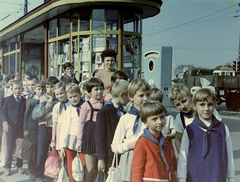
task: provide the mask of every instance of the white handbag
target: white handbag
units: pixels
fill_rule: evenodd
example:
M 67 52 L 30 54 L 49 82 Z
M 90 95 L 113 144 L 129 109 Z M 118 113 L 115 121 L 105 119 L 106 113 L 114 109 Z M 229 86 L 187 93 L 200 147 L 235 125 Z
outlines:
M 72 175 L 75 181 L 82 181 L 84 177 L 84 167 L 83 167 L 81 159 L 78 153 L 78 151 L 75 157 L 72 162 Z
M 121 177 L 121 175 L 118 158 L 118 154 L 114 154 L 114 155 L 111 167 L 110 167 L 108 172 L 108 176 L 106 180 L 106 182 L 122 182 Z M 114 167 L 114 163 L 116 160 L 116 167 Z
M 70 182 L 70 180 L 67 174 L 64 164 L 64 159 L 62 159 L 62 162 L 60 171 L 58 177 L 57 182 Z

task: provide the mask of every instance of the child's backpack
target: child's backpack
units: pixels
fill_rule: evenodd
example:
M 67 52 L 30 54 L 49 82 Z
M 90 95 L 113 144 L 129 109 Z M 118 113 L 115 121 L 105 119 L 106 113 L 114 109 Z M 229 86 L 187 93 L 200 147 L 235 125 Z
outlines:
M 45 175 L 49 177 L 54 178 L 54 179 L 58 177 L 60 169 L 60 164 L 57 152 L 55 148 L 54 148 L 50 154 L 49 155 L 45 163 L 45 167 L 44 174 Z

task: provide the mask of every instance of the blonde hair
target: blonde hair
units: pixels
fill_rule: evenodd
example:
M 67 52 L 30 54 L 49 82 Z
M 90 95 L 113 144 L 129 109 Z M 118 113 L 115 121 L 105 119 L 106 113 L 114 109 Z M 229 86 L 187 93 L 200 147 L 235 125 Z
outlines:
M 55 91 L 59 89 L 62 89 L 65 93 L 65 90 L 66 86 L 64 82 L 59 82 L 54 85 L 52 91 L 53 89 L 52 94 L 55 98 Z
M 210 97 L 211 97 L 214 102 L 216 103 L 216 94 L 211 90 L 207 88 L 202 88 L 198 90 L 194 93 L 193 98 L 193 103 L 195 106 L 197 102 L 208 101 L 207 98 Z
M 163 101 L 163 93 L 160 89 L 156 88 L 152 88 L 150 92 L 150 96 L 149 96 L 151 100 L 155 100 L 161 102 Z
M 181 83 L 176 83 L 172 85 L 168 94 L 170 101 L 172 102 L 176 100 L 181 100 L 185 97 L 187 96 L 191 96 L 191 94 L 189 90 L 186 85 L 185 85 Z
M 141 91 L 145 92 L 146 91 L 150 91 L 151 89 L 150 85 L 143 79 L 139 78 L 135 79 L 133 79 L 128 86 L 128 94 L 130 98 L 133 98 L 137 91 Z
M 166 113 L 166 109 L 163 105 L 163 104 L 158 101 L 148 100 L 150 101 L 147 101 L 140 106 L 140 117 L 142 122 L 145 123 L 146 123 L 148 117 L 160 114 L 164 112 L 165 113 Z
M 70 83 L 66 85 L 66 89 L 65 90 L 67 94 L 70 93 L 77 93 L 81 94 L 80 87 L 79 88 L 78 84 L 74 83 Z
M 126 95 L 128 94 L 127 90 L 129 83 L 128 81 L 121 79 L 119 80 L 118 80 L 113 84 L 111 92 L 113 98 L 114 97 L 117 97 L 121 94 L 119 93 L 124 93 Z

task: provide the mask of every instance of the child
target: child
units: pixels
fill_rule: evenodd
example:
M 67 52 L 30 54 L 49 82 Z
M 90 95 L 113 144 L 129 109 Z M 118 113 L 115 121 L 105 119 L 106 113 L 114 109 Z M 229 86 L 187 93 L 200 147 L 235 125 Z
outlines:
M 175 138 L 175 134 L 176 132 L 174 128 L 174 117 L 167 111 L 166 110 L 165 124 L 163 129 L 162 130 L 163 135 L 167 138 L 167 139 L 172 140 Z M 162 103 L 163 99 L 163 94 L 161 90 L 157 88 L 152 88 L 150 92 L 150 99 L 153 100 L 158 101 Z
M 78 149 L 76 149 L 77 137 L 78 127 L 79 123 L 79 119 L 80 109 L 83 102 L 81 99 L 81 94 L 80 89 L 78 85 L 74 83 L 69 83 L 66 87 L 66 91 L 67 97 L 69 101 L 71 104 L 67 109 L 65 112 L 64 117 L 64 121 L 62 125 L 60 140 L 59 144 L 61 149 L 61 153 L 60 151 L 61 157 L 62 157 L 66 156 L 67 166 L 67 171 L 71 182 L 72 182 L 76 181 L 73 179 L 72 172 L 72 161 L 76 155 L 78 151 Z M 85 165 L 84 156 L 80 154 L 80 155 L 83 165 Z
M 28 98 L 28 97 L 31 93 L 28 87 L 28 81 L 26 80 L 24 80 L 22 81 L 23 85 L 23 90 L 22 95 L 25 99 Z
M 54 147 L 58 150 L 60 150 L 61 149 L 59 145 L 60 143 L 60 137 L 62 125 L 63 122 L 65 121 L 64 114 L 67 108 L 71 104 L 67 98 L 67 95 L 65 91 L 65 84 L 62 82 L 58 82 L 60 83 L 55 84 L 53 88 L 53 96 L 59 101 L 53 108 L 53 113 L 52 120 L 53 124 L 52 131 L 52 136 L 51 147 L 54 148 Z
M 99 173 L 101 171 L 107 173 L 108 171 L 109 166 L 110 168 L 112 162 L 113 154 L 111 150 L 111 142 L 112 142 L 116 127 L 121 116 L 125 114 L 126 112 L 123 108 L 128 102 L 129 101 L 127 89 L 129 82 L 124 80 L 117 80 L 113 85 L 111 95 L 112 95 L 112 99 L 107 102 L 105 106 L 102 107 L 99 111 L 97 116 L 96 127 L 96 135 L 95 139 L 97 156 L 98 160 L 98 169 Z
M 93 174 L 96 169 L 97 165 L 96 147 L 95 142 L 96 119 L 99 109 L 101 109 L 104 104 L 102 98 L 104 86 L 102 81 L 100 79 L 96 78 L 91 78 L 87 83 L 86 85 L 86 89 L 89 94 L 90 92 L 91 98 L 83 104 L 80 113 L 80 123 L 78 131 L 77 139 L 78 139 L 77 147 L 81 149 L 81 152 L 85 154 L 86 165 L 86 169 L 84 172 L 84 181 L 89 182 L 93 180 Z
M 87 82 L 88 80 L 85 81 L 80 84 L 81 94 L 82 92 L 82 98 L 84 101 L 88 101 L 91 97 L 91 95 L 87 92 L 86 87 Z
M 27 105 L 26 110 L 24 116 L 24 127 L 23 125 L 24 131 L 24 137 L 27 138 L 34 144 L 36 153 L 37 153 L 38 127 L 38 125 L 39 119 L 33 119 L 32 116 L 32 112 L 35 106 L 39 104 L 40 102 L 40 98 L 43 96 L 45 88 L 45 83 L 42 81 L 37 81 L 34 87 L 34 90 L 35 94 L 29 101 Z M 28 164 L 29 175 L 29 179 L 33 181 L 36 180 L 34 173 L 35 161 L 29 161 Z
M 45 80 L 46 88 L 46 93 L 45 97 L 40 97 L 40 102 L 41 102 L 47 98 L 47 101 L 45 107 L 43 107 L 44 111 L 44 115 L 39 119 L 38 133 L 37 150 L 36 164 L 34 169 L 36 178 L 36 181 L 42 181 L 42 178 L 44 173 L 44 169 L 45 161 L 46 161 L 49 149 L 49 146 L 51 142 L 52 134 L 52 110 L 54 105 L 58 102 L 57 100 L 53 98 L 52 94 L 52 90 L 54 85 L 60 81 L 54 76 L 50 76 Z
M 33 97 L 34 93 L 34 87 L 36 83 L 38 80 L 38 78 L 32 76 L 30 77 L 29 77 L 27 81 L 28 85 L 28 90 L 29 88 L 30 93 L 26 98 L 26 105 L 27 105 L 29 100 Z
M 5 157 L 2 159 L 5 159 L 5 170 L 4 174 L 8 177 L 11 173 L 12 154 L 15 144 L 17 138 L 23 138 L 23 127 L 24 115 L 26 107 L 26 99 L 21 96 L 21 95 L 23 88 L 22 82 L 19 80 L 13 80 L 11 83 L 12 90 L 13 94 L 12 95 L 5 98 L 4 97 L 3 105 L 1 111 L 1 120 L 3 125 L 2 144 L 2 149 L 5 149 L 4 153 Z M 22 168 L 23 163 L 23 159 L 17 158 L 17 162 L 16 164 L 18 173 L 23 174 L 24 172 Z
M 175 140 L 175 144 L 178 154 L 180 149 L 182 136 L 184 130 L 186 126 L 192 122 L 193 120 L 192 96 L 188 88 L 184 84 L 180 83 L 176 83 L 171 86 L 168 96 L 169 94 L 169 98 L 174 106 L 180 111 L 179 115 L 178 113 L 175 119 L 174 127 L 176 131 Z
M 137 142 L 134 148 L 134 152 L 132 168 L 132 182 L 153 181 L 166 181 L 177 182 L 174 172 L 176 169 L 176 160 L 172 146 L 168 139 L 164 137 L 161 131 L 164 127 L 165 121 L 165 116 L 166 110 L 164 106 L 160 102 L 154 101 L 148 101 L 141 106 L 140 111 L 140 116 L 141 120 L 146 126 L 143 133 Z
M 140 121 L 140 106 L 148 99 L 151 87 L 150 86 L 145 80 L 138 78 L 140 79 L 135 79 L 131 81 L 128 87 L 128 94 L 130 101 L 132 101 L 133 105 L 130 109 L 128 113 L 121 117 L 116 129 L 115 132 L 113 140 L 111 146 L 113 153 L 123 154 L 121 155 L 120 166 L 121 170 L 122 178 L 123 181 L 131 181 L 131 171 L 133 152 L 134 147 L 137 140 L 142 134 L 144 129 L 145 129 L 145 125 Z
M 205 181 L 214 182 L 224 182 L 228 181 L 230 182 L 234 181 L 234 175 L 235 171 L 234 168 L 233 155 L 232 144 L 230 136 L 228 127 L 224 124 L 217 120 L 213 113 L 216 106 L 216 96 L 211 90 L 206 88 L 197 90 L 193 97 L 193 106 L 196 116 L 192 123 L 187 126 L 183 133 L 181 149 L 179 154 L 178 169 L 178 174 L 179 182 L 201 182 Z
M 114 73 L 111 77 L 111 80 L 112 86 L 117 80 L 122 79 L 127 81 L 128 80 L 128 76 L 122 71 L 119 70 L 115 72 Z M 111 99 L 112 97 L 111 91 L 105 96 L 104 100 L 107 101 Z

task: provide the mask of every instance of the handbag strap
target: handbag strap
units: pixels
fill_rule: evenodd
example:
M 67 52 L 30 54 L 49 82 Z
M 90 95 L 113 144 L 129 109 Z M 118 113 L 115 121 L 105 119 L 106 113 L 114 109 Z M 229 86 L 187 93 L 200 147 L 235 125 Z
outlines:
M 114 153 L 114 156 L 112 162 L 111 167 L 114 167 L 114 163 L 116 160 L 116 166 L 118 166 L 118 154 Z

